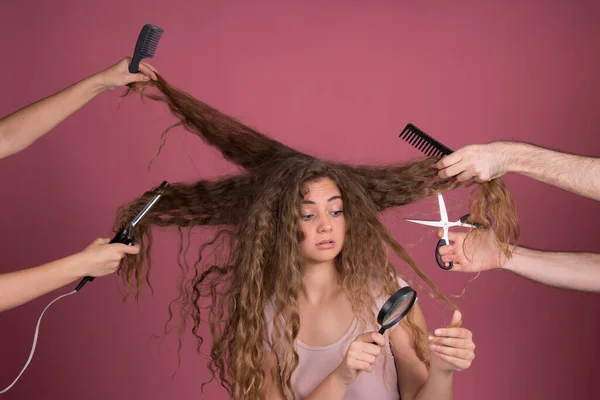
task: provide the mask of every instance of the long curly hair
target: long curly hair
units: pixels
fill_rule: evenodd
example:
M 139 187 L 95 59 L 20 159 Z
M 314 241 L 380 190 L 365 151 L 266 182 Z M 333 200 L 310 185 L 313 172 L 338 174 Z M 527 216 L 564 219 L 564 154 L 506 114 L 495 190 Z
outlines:
M 291 377 L 298 364 L 298 355 L 293 347 L 300 325 L 298 302 L 302 287 L 302 275 L 298 247 L 303 238 L 299 223 L 304 184 L 320 178 L 329 178 L 337 185 L 342 195 L 346 221 L 345 244 L 335 262 L 341 286 L 348 295 L 355 315 L 363 322 L 374 321 L 372 310 L 375 301 L 370 287 L 382 287 L 382 295 L 392 295 L 399 287 L 397 270 L 389 261 L 390 249 L 415 272 L 437 298 L 451 308 L 457 309 L 424 273 L 378 218 L 378 214 L 387 209 L 416 202 L 440 192 L 472 184 L 459 183 L 453 179 L 440 179 L 432 165 L 438 160 L 430 158 L 417 162 L 383 166 L 349 165 L 319 159 L 292 149 L 262 134 L 172 86 L 159 76 L 157 81 L 137 84 L 133 90 L 146 98 L 166 103 L 178 121 L 163 133 L 163 138 L 173 126 L 182 126 L 219 150 L 225 158 L 241 167 L 242 173 L 211 181 L 207 180 L 173 183 L 163 191 L 162 197 L 137 228 L 134 240 L 142 246 L 140 254 L 125 258 L 119 272 L 129 290 L 135 290 L 136 299 L 145 283 L 150 285 L 152 226 L 176 226 L 183 244 L 183 230 L 199 226 L 213 226 L 215 231 L 214 237 L 200 246 L 198 259 L 193 268 L 185 267 L 179 285 L 179 295 L 169 306 L 169 323 L 173 317 L 173 308 L 177 307 L 181 318 L 180 335 L 191 324 L 191 332 L 198 339 L 198 352 L 204 340 L 199 331 L 202 322 L 208 321 L 213 341 L 208 364 L 213 379 L 217 379 L 232 398 L 254 400 L 264 396 L 266 378 L 264 370 L 265 348 L 270 322 L 274 333 L 272 341 L 284 348 L 270 374 L 290 397 L 295 398 Z M 519 235 L 514 202 L 501 180 L 475 185 L 471 202 L 470 220 L 481 225 L 482 229 L 493 229 L 506 254 L 510 256 L 509 239 Z M 150 189 L 139 198 L 119 209 L 114 227 L 115 231 L 124 226 L 155 193 Z M 403 322 L 412 332 L 418 357 L 428 365 L 427 333 L 417 328 L 411 311 Z M 202 253 L 208 246 L 216 246 L 225 258 L 220 264 L 205 264 Z M 267 322 L 264 312 L 269 301 L 274 305 L 274 319 Z

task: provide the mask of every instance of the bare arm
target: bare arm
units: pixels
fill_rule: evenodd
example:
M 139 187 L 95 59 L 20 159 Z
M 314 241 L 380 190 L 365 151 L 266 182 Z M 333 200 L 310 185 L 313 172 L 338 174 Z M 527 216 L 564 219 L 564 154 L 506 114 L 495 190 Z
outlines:
M 509 172 L 515 172 L 588 198 L 600 201 L 600 158 L 593 158 L 561 153 L 529 145 L 520 144 L 515 146 L 516 152 L 509 165 Z
M 146 63 L 140 63 L 140 73 L 132 74 L 128 73 L 129 58 L 125 58 L 109 68 L 88 77 L 50 96 L 35 102 L 5 117 L 0 120 L 0 158 L 4 158 L 23 150 L 52 129 L 103 91 L 125 85 L 129 82 L 147 80 L 151 77 L 155 79 L 154 68 Z
M 503 269 L 544 284 L 556 287 L 581 291 L 600 292 L 600 255 L 591 253 L 548 252 L 519 247 L 514 250 L 511 258 L 507 260 L 500 251 L 492 232 L 479 232 L 479 235 L 468 235 L 464 232 L 449 232 L 449 238 L 453 244 L 440 247 L 439 252 L 444 262 L 454 261 L 454 266 L 451 271 L 475 272 L 493 269 Z
M 405 325 L 400 325 L 390 333 L 390 341 L 397 368 L 398 380 L 402 400 L 431 399 L 437 399 L 441 400 L 452 399 L 453 383 L 453 379 L 452 372 L 444 371 L 436 368 L 430 372 L 425 365 L 418 357 L 415 350 L 413 338 L 409 329 Z M 424 316 L 418 304 L 414 304 L 415 322 L 424 332 L 428 332 Z
M 121 244 L 108 244 L 110 239 L 98 239 L 81 252 L 40 266 L 0 275 L 0 312 L 22 305 L 36 298 L 62 287 L 86 276 L 103 276 L 114 272 L 125 254 L 135 254 L 139 252 L 139 246 L 128 246 Z
M 507 270 L 527 278 L 550 286 L 581 291 L 600 292 L 600 254 L 587 253 L 547 252 L 523 248 L 517 248 L 512 258 L 505 263 L 502 269 Z
M 508 172 L 515 172 L 588 198 L 600 200 L 600 158 L 594 157 L 587 157 L 562 153 L 538 147 L 530 144 L 515 142 L 493 142 L 488 144 L 478 145 L 469 145 L 445 157 L 436 164 L 440 177 L 445 178 L 456 176 L 458 181 L 463 181 L 473 178 L 477 181 L 487 181 L 501 176 Z

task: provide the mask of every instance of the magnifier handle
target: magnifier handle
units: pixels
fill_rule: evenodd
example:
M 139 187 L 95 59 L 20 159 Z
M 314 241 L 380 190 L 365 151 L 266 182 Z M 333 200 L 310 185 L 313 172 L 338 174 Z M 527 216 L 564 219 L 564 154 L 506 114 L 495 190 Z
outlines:
M 444 246 L 449 244 L 445 242 L 447 241 L 443 238 L 438 240 L 435 251 L 435 256 L 438 266 L 444 270 L 450 270 L 453 266 L 453 262 L 451 261 L 449 262 L 449 266 L 445 266 L 441 259 L 441 257 L 438 252 L 440 247 Z
M 378 333 L 383 335 L 383 334 L 386 330 L 386 328 L 382 327 L 381 327 Z M 373 341 L 372 343 L 371 341 L 372 344 L 379 345 L 379 344 Z

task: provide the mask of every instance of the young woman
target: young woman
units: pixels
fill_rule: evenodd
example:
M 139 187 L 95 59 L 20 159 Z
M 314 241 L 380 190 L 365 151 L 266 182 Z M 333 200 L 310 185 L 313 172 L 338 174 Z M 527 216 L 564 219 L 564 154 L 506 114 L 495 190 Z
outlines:
M 379 220 L 378 213 L 391 207 L 412 203 L 441 191 L 457 187 L 457 182 L 437 179 L 433 158 L 416 163 L 382 166 L 353 166 L 321 160 L 291 149 L 243 125 L 167 84 L 160 76 L 154 84 L 162 94 L 145 96 L 166 102 L 182 125 L 219 149 L 227 159 L 246 169 L 243 173 L 213 181 L 172 184 L 139 227 L 137 241 L 143 248 L 142 256 L 125 260 L 120 272 L 129 286 L 136 282 L 138 293 L 144 280 L 149 281 L 152 225 L 177 227 L 216 226 L 216 237 L 199 249 L 200 257 L 194 268 L 185 268 L 178 298 L 171 304 L 180 308 L 183 332 L 189 322 L 201 346 L 200 324 L 208 320 L 213 340 L 208 367 L 234 399 L 292 398 L 301 399 L 399 399 L 452 399 L 453 371 L 469 368 L 475 354 L 471 331 L 461 327 L 461 313 L 455 312 L 450 327 L 437 329 L 430 337 L 418 302 L 399 326 L 379 336 L 375 315 L 387 297 L 405 284 L 388 258 L 389 248 L 411 267 L 441 301 L 456 309 L 424 274 Z M 516 231 L 513 203 L 500 181 L 479 185 L 472 204 L 472 220 L 495 231 L 500 239 Z M 115 229 L 129 220 L 152 195 L 151 190 L 119 211 Z M 224 259 L 208 265 L 202 256 L 206 247 L 215 246 Z

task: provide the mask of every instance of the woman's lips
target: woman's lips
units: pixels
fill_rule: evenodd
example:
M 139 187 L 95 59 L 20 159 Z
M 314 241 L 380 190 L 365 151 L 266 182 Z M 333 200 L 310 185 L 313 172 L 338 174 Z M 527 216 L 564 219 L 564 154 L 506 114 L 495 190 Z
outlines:
M 330 249 L 334 247 L 335 246 L 335 242 L 332 240 L 326 240 L 319 242 L 316 246 L 320 249 Z

